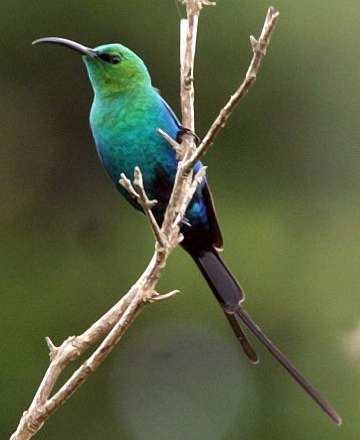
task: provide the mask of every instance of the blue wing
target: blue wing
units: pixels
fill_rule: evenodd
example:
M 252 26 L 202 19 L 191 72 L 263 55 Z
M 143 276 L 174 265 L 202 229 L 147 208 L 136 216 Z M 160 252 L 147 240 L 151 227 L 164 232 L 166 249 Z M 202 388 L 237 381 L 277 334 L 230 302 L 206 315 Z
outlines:
M 180 132 L 183 127 L 176 115 L 175 113 L 170 106 L 163 97 L 162 97 L 157 89 L 155 89 L 157 92 L 159 96 L 160 100 L 164 106 L 172 120 L 178 128 L 179 132 Z
M 218 222 L 212 196 L 209 186 L 206 180 L 198 189 L 186 213 L 186 218 L 189 222 L 191 226 L 185 223 L 183 230 L 185 239 L 183 244 L 185 248 L 190 248 L 194 246 L 213 246 L 220 251 L 223 246 L 223 241 L 221 231 Z M 180 135 L 183 127 L 176 115 L 170 106 L 158 93 L 161 101 L 172 121 L 178 127 L 177 137 Z M 193 169 L 197 172 L 202 166 L 201 162 L 198 162 Z

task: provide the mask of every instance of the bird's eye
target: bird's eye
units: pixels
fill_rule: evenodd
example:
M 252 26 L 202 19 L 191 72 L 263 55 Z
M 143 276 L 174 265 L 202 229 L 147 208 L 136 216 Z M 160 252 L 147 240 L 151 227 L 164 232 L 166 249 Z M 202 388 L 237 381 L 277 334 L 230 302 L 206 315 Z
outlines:
M 121 62 L 121 57 L 118 55 L 115 55 L 111 56 L 111 58 L 110 63 L 113 64 L 117 64 Z
M 101 53 L 103 54 L 99 54 L 98 56 L 101 60 L 110 64 L 115 64 L 113 65 L 120 63 L 122 59 L 120 55 L 114 55 L 107 53 Z

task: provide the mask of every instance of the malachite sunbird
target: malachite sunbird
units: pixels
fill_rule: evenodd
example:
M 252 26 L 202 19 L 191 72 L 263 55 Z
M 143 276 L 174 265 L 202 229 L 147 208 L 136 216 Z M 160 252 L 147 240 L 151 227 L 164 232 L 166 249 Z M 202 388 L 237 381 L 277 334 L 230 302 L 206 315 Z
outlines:
M 49 43 L 58 44 L 74 50 L 82 55 L 94 93 L 94 98 L 90 114 L 90 124 L 99 157 L 106 171 L 117 188 L 134 207 L 141 211 L 140 206 L 119 183 L 121 174 L 131 177 L 137 165 L 143 173 L 144 187 L 149 198 L 159 201 L 153 210 L 156 220 L 161 224 L 173 186 L 178 163 L 175 152 L 158 131 L 159 127 L 178 142 L 185 130 L 170 107 L 152 85 L 151 78 L 144 62 L 134 52 L 120 44 L 108 44 L 99 46 L 93 49 L 70 40 L 55 37 L 37 39 L 34 43 Z M 208 183 L 205 179 L 199 186 L 187 210 L 185 219 L 181 227 L 184 239 L 181 245 L 191 256 L 199 268 L 219 303 L 246 355 L 255 364 L 258 360 L 257 356 L 240 327 L 240 321 L 260 340 L 281 365 L 289 372 L 292 377 L 314 400 L 335 423 L 341 424 L 341 418 L 277 347 L 273 344 L 241 306 L 245 296 L 239 284 L 219 256 L 223 241 Z M 197 172 L 203 165 L 199 162 L 194 167 Z

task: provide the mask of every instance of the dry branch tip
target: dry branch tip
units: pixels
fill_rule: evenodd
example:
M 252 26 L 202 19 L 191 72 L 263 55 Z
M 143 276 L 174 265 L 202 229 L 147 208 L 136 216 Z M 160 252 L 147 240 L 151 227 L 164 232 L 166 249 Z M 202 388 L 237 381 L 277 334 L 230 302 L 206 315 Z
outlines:
M 45 337 L 45 340 L 49 350 L 49 356 L 51 361 L 53 360 L 57 353 L 59 348 L 56 346 L 55 345 L 50 338 L 51 337 Z
M 157 129 L 160 135 L 168 142 L 171 147 L 175 150 L 177 159 L 182 159 L 184 155 L 184 149 L 182 145 L 175 140 L 164 131 L 160 128 Z
M 157 302 L 171 298 L 177 294 L 180 293 L 180 290 L 174 290 L 165 294 L 161 294 L 156 291 L 153 291 L 151 295 L 145 300 L 148 303 L 152 303 Z
M 180 2 L 190 9 L 191 13 L 199 13 L 204 6 L 216 6 L 216 1 L 206 0 L 179 0 Z
M 121 173 L 121 178 L 119 179 L 119 183 L 123 188 L 127 190 L 130 195 L 136 199 L 139 199 L 140 197 L 138 193 L 135 190 L 130 180 L 131 179 L 128 179 L 124 173 Z

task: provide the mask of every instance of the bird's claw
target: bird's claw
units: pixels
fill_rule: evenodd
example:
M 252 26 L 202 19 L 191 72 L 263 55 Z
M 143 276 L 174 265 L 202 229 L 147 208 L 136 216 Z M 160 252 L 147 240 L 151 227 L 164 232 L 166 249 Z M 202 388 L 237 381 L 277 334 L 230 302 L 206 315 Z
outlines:
M 189 135 L 193 137 L 196 145 L 197 146 L 199 145 L 201 140 L 200 139 L 198 135 L 190 129 L 189 129 L 185 127 L 181 127 L 177 137 L 177 141 L 180 143 L 182 141 L 182 137 L 185 135 Z

